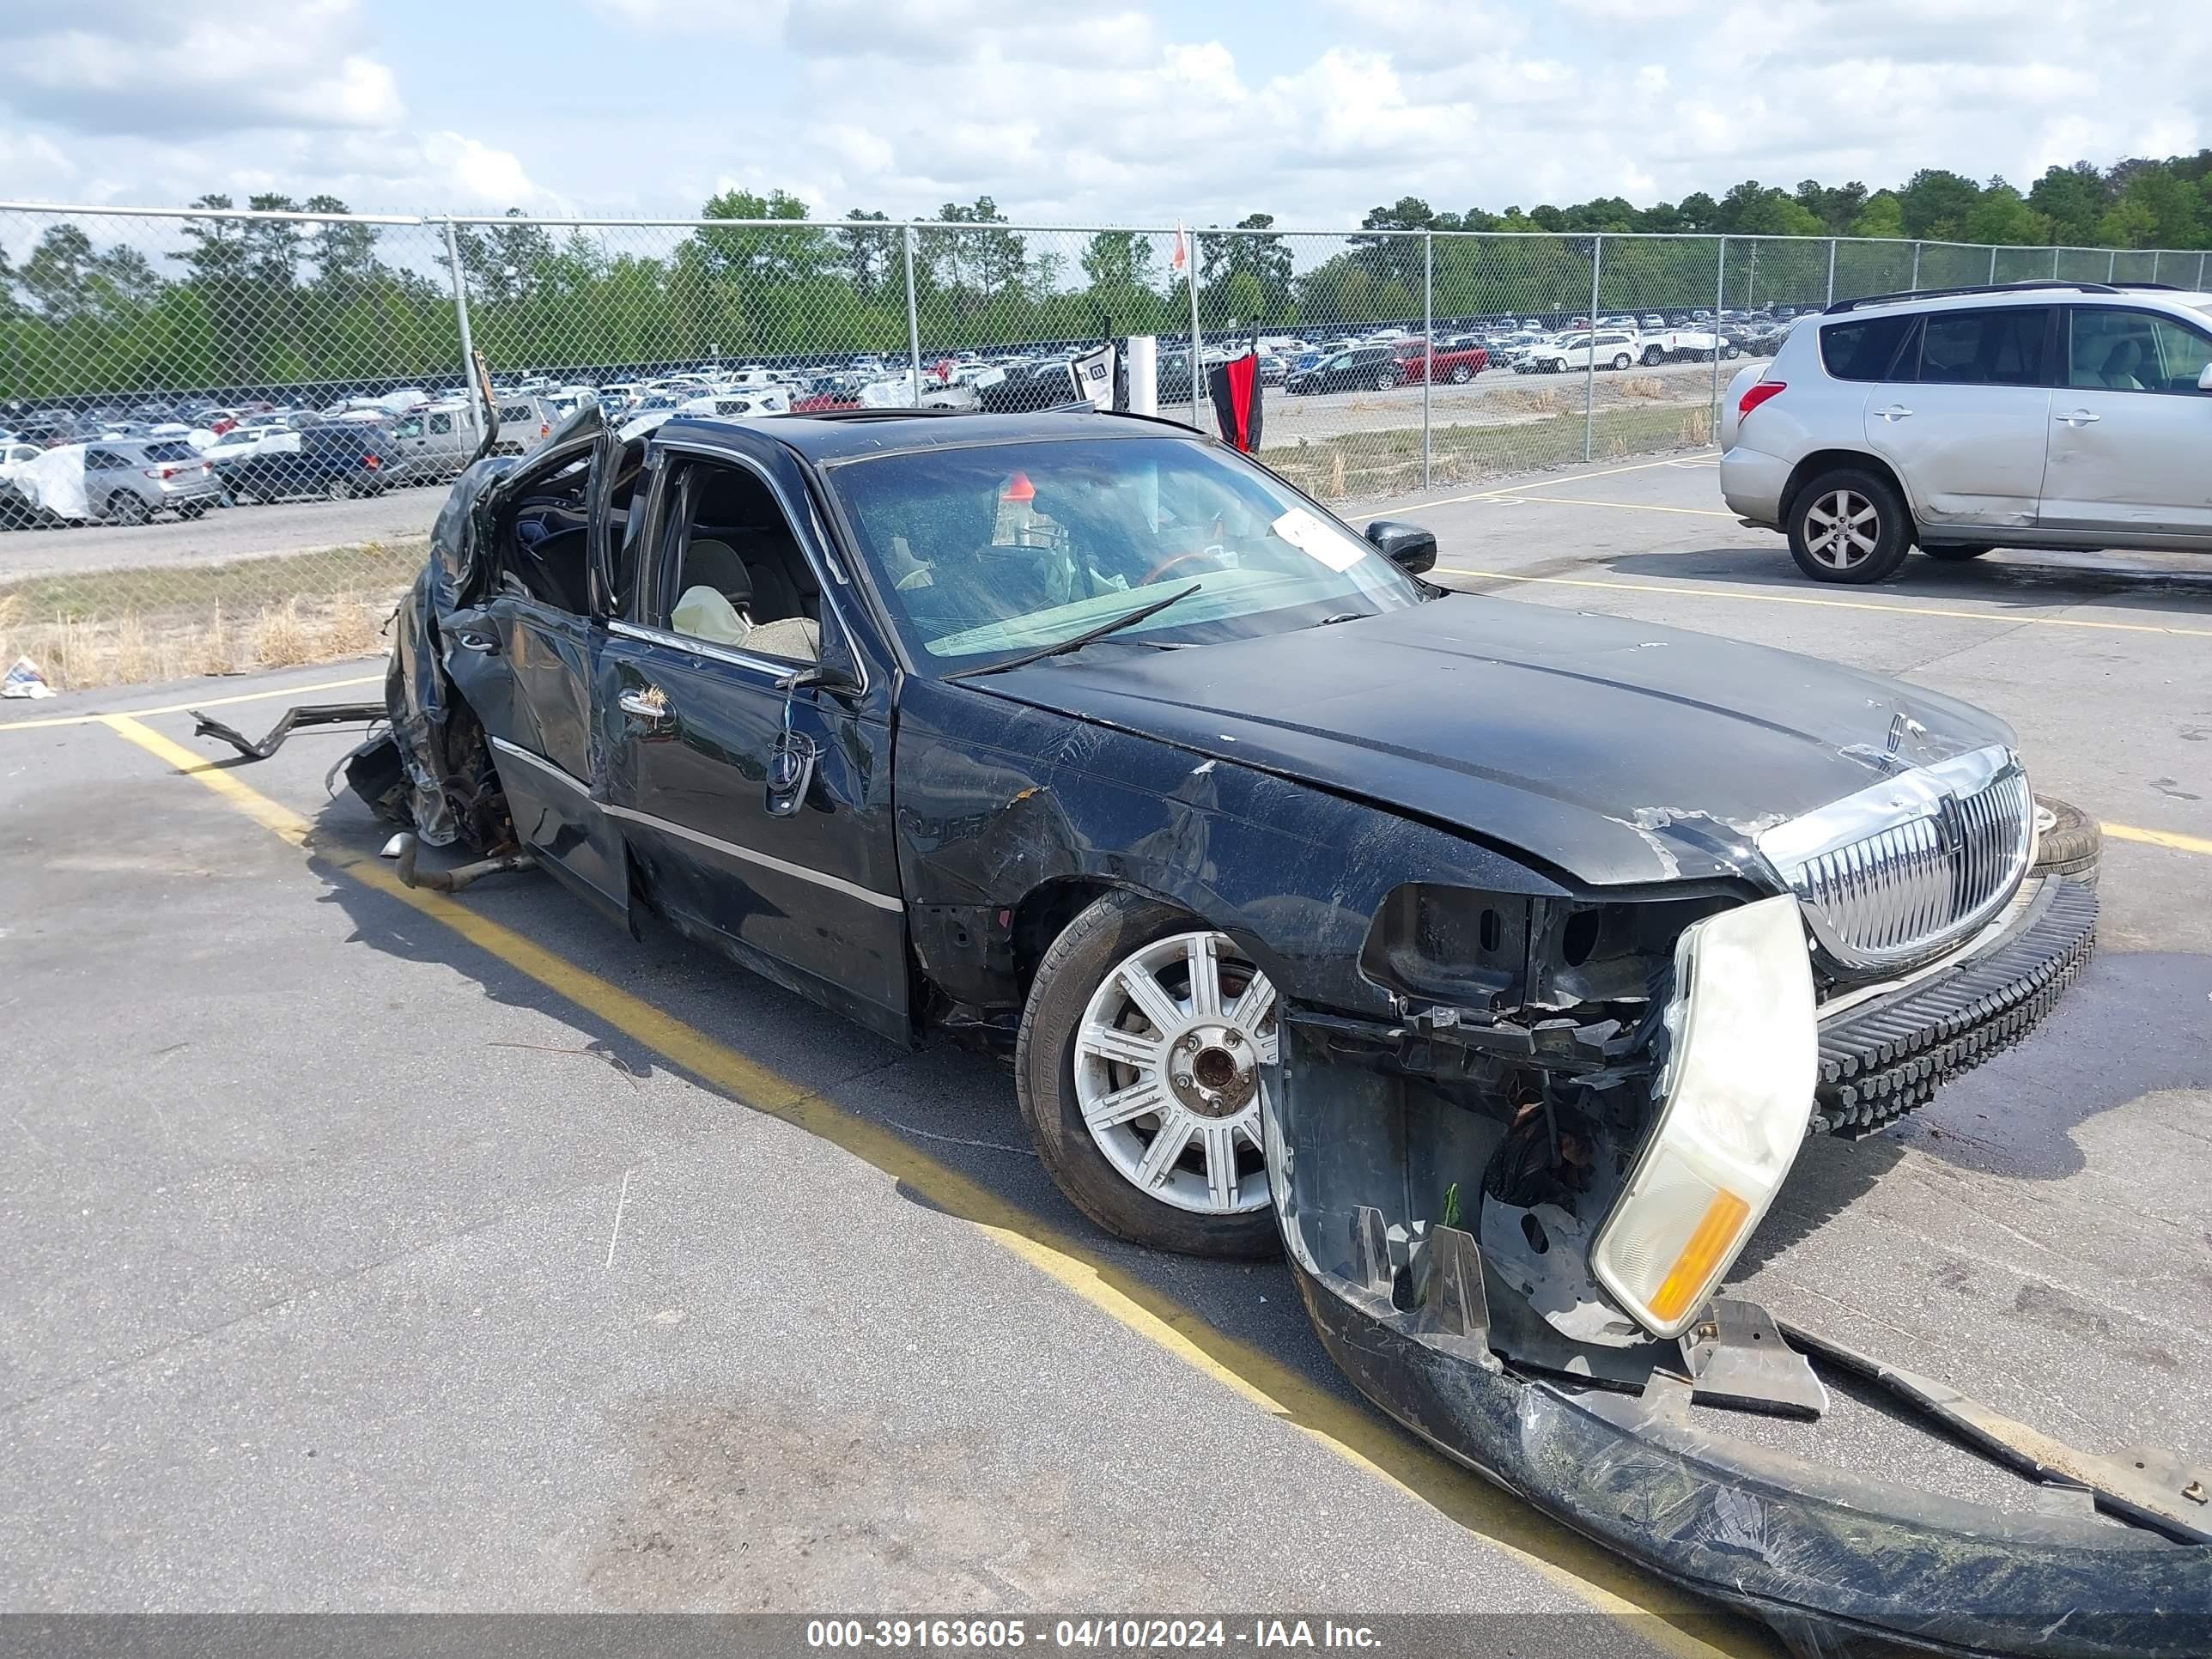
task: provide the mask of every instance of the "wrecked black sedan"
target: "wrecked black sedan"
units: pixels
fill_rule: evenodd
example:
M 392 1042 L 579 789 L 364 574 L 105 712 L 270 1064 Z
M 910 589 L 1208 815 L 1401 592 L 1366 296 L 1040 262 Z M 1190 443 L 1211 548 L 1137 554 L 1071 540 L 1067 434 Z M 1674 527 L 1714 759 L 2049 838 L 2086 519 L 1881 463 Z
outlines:
M 1021 1111 L 1044 1165 L 1083 1212 L 1122 1237 L 1183 1251 L 1243 1255 L 1283 1246 L 1330 1351 L 1364 1391 L 1453 1455 L 1673 1579 L 1765 1614 L 1807 1650 L 1866 1631 L 1954 1650 L 2093 1654 L 2190 1650 L 2212 1629 L 2205 1528 L 2181 1462 L 2074 1455 L 1932 1384 L 1793 1331 L 1722 1287 L 1809 1133 L 1872 1131 L 2031 1029 L 2087 959 L 2095 931 L 2093 827 L 2041 814 L 2006 727 L 1934 693 L 1771 650 L 1431 586 L 1432 538 L 1388 520 L 1357 532 L 1249 459 L 1169 422 L 1104 414 L 851 416 L 602 427 L 587 410 L 526 461 L 479 461 L 456 484 L 400 627 L 384 732 L 350 761 L 356 790 L 426 842 L 540 866 L 619 922 L 645 912 L 900 1042 L 954 1031 L 1011 1054 Z M 2085 1495 L 2078 1513 L 2007 1513 L 1844 1474 L 1718 1432 L 1711 1406 L 1817 1416 L 1827 1397 L 1807 1354 L 1888 1392 L 2013 1468 Z

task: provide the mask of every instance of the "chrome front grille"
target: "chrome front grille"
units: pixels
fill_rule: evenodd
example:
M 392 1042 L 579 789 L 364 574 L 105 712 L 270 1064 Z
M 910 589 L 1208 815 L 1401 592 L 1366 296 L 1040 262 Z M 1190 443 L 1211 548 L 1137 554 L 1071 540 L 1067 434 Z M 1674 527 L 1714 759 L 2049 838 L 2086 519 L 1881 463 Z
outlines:
M 2014 892 L 2033 854 L 2034 805 L 2026 775 L 2011 750 L 1996 745 L 1907 772 L 1761 834 L 1759 848 L 1797 894 L 1815 944 L 1834 968 L 1851 973 L 1907 967 L 1936 955 L 1985 923 Z

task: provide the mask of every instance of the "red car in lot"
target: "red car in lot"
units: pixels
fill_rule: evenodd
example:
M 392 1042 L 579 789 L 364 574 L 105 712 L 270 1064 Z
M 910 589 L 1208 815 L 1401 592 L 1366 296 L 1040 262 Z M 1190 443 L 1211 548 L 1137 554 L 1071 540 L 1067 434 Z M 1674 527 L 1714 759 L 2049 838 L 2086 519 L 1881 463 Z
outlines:
M 1394 352 L 1401 381 L 1413 385 L 1426 380 L 1458 385 L 1468 382 L 1489 365 L 1486 350 L 1479 344 L 1450 343 L 1438 338 L 1432 353 L 1427 350 L 1423 341 L 1417 339 L 1401 343 Z

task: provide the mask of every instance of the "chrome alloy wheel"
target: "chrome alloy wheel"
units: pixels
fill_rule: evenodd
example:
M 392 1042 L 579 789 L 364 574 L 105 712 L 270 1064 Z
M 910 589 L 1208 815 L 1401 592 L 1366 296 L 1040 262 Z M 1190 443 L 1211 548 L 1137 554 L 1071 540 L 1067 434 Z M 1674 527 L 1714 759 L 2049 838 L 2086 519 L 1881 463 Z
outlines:
M 1273 988 L 1223 933 L 1191 931 L 1163 939 L 1131 953 L 1104 979 L 1088 1001 L 1076 1039 L 1074 1079 L 1078 1104 L 1092 1139 L 1120 1173 L 1147 1197 L 1196 1213 L 1240 1215 L 1268 1204 L 1261 1118 L 1265 1067 L 1275 1060 L 1278 1039 Z
M 1876 505 L 1855 491 L 1841 489 L 1825 494 L 1806 509 L 1806 545 L 1816 561 L 1837 570 L 1849 570 L 1864 562 L 1877 546 L 1881 527 Z

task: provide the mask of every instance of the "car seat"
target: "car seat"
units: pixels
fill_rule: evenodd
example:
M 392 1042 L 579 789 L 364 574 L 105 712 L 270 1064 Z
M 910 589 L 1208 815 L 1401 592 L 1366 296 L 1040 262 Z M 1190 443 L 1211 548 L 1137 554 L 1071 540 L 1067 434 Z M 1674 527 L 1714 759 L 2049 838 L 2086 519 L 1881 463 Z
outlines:
M 2143 354 L 2140 343 L 2133 337 L 2124 337 L 2116 343 L 2107 355 L 2099 378 L 2104 386 L 2111 389 L 2134 390 L 2146 389 L 2134 372 L 2142 363 Z

